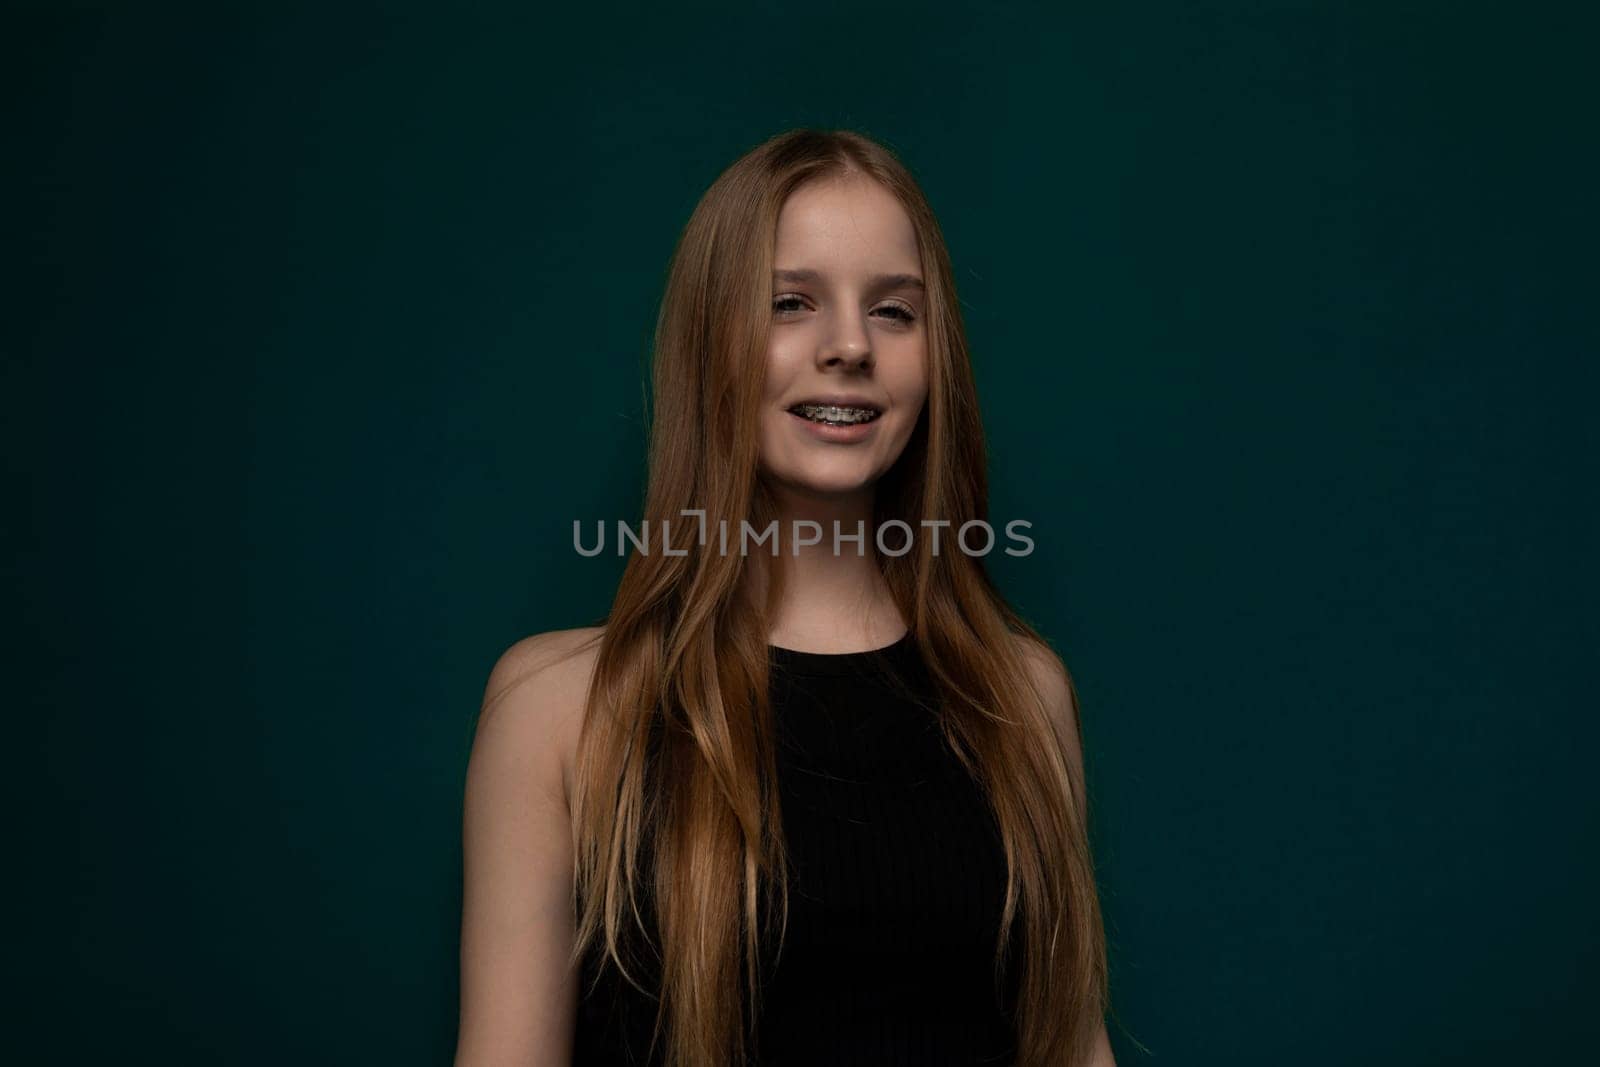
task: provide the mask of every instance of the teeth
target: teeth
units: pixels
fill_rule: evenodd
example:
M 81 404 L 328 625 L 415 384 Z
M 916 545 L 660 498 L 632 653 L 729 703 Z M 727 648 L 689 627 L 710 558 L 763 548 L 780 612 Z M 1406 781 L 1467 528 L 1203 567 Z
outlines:
M 852 424 L 867 422 L 876 418 L 880 412 L 868 408 L 846 407 L 827 405 L 801 404 L 792 409 L 811 420 L 835 423 Z

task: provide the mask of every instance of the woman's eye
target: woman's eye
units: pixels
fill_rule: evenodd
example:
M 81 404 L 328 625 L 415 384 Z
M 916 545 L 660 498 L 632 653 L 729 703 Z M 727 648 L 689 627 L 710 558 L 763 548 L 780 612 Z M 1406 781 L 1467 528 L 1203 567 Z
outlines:
M 789 295 L 774 298 L 772 307 L 775 312 L 784 313 L 803 310 L 804 305 L 802 299 L 796 296 Z
M 915 315 L 909 308 L 899 304 L 888 304 L 875 309 L 875 313 L 883 313 L 888 317 L 902 324 L 909 324 L 915 321 Z

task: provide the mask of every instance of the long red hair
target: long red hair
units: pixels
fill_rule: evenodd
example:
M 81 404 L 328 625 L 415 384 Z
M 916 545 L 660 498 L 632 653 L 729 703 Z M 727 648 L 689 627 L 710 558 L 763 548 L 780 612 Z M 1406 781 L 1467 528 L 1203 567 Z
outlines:
M 915 227 L 925 282 L 929 386 L 926 408 L 902 456 L 876 487 L 876 521 L 949 519 L 952 526 L 988 517 L 985 451 L 975 386 L 946 246 L 927 200 L 905 167 L 885 147 L 857 133 L 796 130 L 762 143 L 723 172 L 698 203 L 675 250 L 655 334 L 648 489 L 644 515 L 653 546 L 629 558 L 601 638 L 578 747 L 572 798 L 577 926 L 573 965 L 595 944 L 631 980 L 642 981 L 644 956 L 628 947 L 646 944 L 660 1006 L 657 1031 L 672 1067 L 744 1063 L 747 1029 L 760 1003 L 759 961 L 764 938 L 781 938 L 787 897 L 768 683 L 768 623 L 780 580 L 769 554 L 717 550 L 716 524 L 766 526 L 776 512 L 757 472 L 757 432 L 769 319 L 776 219 L 786 198 L 803 183 L 849 171 L 869 175 L 897 197 Z M 1002 600 L 977 556 L 933 549 L 925 536 L 911 553 L 881 559 L 888 584 L 937 685 L 943 734 L 985 791 L 1003 842 L 1009 875 L 996 967 L 1002 967 L 1013 922 L 1023 927 L 1017 1026 L 1021 1063 L 1030 1067 L 1080 1064 L 1102 1023 L 1107 996 L 1104 938 L 1077 771 L 1029 659 L 1061 666 L 1048 644 Z M 704 509 L 711 536 L 699 547 L 689 509 Z M 664 522 L 687 555 L 666 555 L 659 544 Z

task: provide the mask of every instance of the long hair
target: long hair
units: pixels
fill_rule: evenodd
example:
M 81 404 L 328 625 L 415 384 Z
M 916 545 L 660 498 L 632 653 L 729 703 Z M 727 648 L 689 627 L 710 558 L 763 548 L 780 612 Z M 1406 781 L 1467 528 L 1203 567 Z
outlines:
M 675 249 L 655 332 L 648 483 L 643 527 L 652 544 L 629 558 L 600 641 L 578 745 L 572 796 L 577 927 L 572 966 L 596 943 L 625 977 L 659 999 L 656 1034 L 672 1067 L 712 1067 L 745 1062 L 759 1002 L 761 949 L 785 926 L 787 894 L 768 682 L 768 624 L 781 579 L 770 555 L 715 551 L 718 527 L 764 529 L 777 510 L 758 473 L 758 423 L 771 311 L 770 285 L 778 214 L 787 197 L 804 183 L 849 172 L 865 174 L 896 196 L 914 225 L 925 283 L 929 385 L 926 406 L 901 457 L 877 484 L 875 519 L 921 527 L 921 519 L 987 520 L 987 468 L 975 386 L 946 246 L 927 200 L 906 168 L 880 144 L 853 132 L 794 130 L 762 143 L 723 172 L 698 203 Z M 949 745 L 985 792 L 1004 848 L 1009 876 L 995 963 L 1000 976 L 1014 923 L 1023 925 L 1016 1023 L 1021 1062 L 1028 1067 L 1070 1067 L 1086 1058 L 1107 1004 L 1104 937 L 1079 787 L 1059 723 L 1029 667 L 1030 650 L 1061 667 L 1048 645 L 1003 601 L 977 556 L 933 549 L 919 537 L 914 551 L 881 561 L 888 585 L 937 686 L 941 729 Z

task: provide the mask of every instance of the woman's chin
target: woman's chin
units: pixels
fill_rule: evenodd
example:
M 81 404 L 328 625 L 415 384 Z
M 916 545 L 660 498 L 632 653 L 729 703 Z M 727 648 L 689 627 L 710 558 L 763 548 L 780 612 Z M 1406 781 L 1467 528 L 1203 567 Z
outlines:
M 773 472 L 777 483 L 792 492 L 811 497 L 830 497 L 847 498 L 871 490 L 877 479 L 874 471 L 867 469 L 838 469 L 831 466 L 826 468 L 802 469 Z

